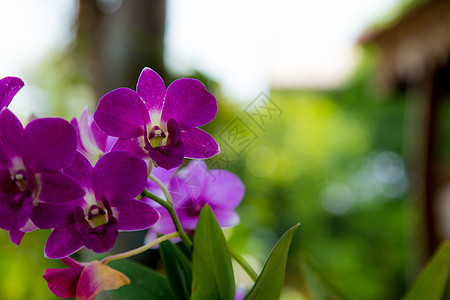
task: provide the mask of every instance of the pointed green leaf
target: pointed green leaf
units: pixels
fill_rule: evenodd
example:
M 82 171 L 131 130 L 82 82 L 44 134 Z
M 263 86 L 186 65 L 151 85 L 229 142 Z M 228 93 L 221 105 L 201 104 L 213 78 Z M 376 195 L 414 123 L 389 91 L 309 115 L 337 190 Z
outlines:
M 247 300 L 260 299 L 274 300 L 279 299 L 283 285 L 286 264 L 290 245 L 295 231 L 299 225 L 299 223 L 287 231 L 281 238 L 273 249 L 258 278 L 251 290 L 245 299 Z
M 424 299 L 431 300 L 437 300 L 441 299 L 446 285 L 449 271 L 450 261 L 450 243 L 445 240 L 440 246 L 430 261 L 421 272 L 419 276 L 414 283 L 412 287 L 404 299 L 407 300 L 420 300 Z
M 131 281 L 130 285 L 123 286 L 117 290 L 105 292 L 106 293 L 114 295 L 115 299 L 123 300 L 128 299 L 144 299 L 148 300 L 173 299 L 169 286 L 167 278 L 161 274 L 141 264 L 128 260 L 124 259 L 110 262 L 108 265 L 117 270 L 125 274 Z
M 192 272 L 191 268 L 190 263 L 186 257 L 180 249 L 174 245 L 170 241 L 166 241 L 160 244 L 160 250 L 169 283 L 172 293 L 176 299 L 182 300 L 190 298 L 192 281 Z
M 201 212 L 195 234 L 193 256 L 192 270 L 193 270 L 192 300 L 217 299 L 234 299 L 235 295 L 235 288 L 234 277 L 231 260 L 231 257 L 225 237 L 210 207 L 206 204 Z

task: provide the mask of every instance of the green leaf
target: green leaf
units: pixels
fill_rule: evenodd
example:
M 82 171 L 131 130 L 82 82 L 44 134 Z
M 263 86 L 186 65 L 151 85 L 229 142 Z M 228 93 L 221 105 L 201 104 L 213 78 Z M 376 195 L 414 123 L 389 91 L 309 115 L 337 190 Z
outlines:
M 312 257 L 308 255 L 303 254 L 297 261 L 298 269 L 301 271 L 298 280 L 300 286 L 299 289 L 305 296 L 308 299 L 347 299 L 350 297 L 346 297 L 333 285 L 332 280 L 329 279 L 330 271 L 322 267 L 319 267 L 317 261 L 314 261 Z
M 279 299 L 283 285 L 285 271 L 288 254 L 293 235 L 299 224 L 297 224 L 290 229 L 283 235 L 274 248 L 265 264 L 263 269 L 248 295 L 246 296 L 245 300 L 262 299 L 273 300 Z
M 193 254 L 193 262 L 192 267 L 193 271 L 192 300 L 217 299 L 234 299 L 235 295 L 235 285 L 230 253 L 228 247 L 225 237 L 210 207 L 206 204 L 201 212 L 195 234 Z
M 122 260 L 116 260 L 109 263 L 108 265 L 128 276 L 131 282 L 130 285 L 123 286 L 117 290 L 105 292 L 106 293 L 114 295 L 118 299 L 122 300 L 137 299 L 155 300 L 164 299 L 173 299 L 169 286 L 167 278 L 161 274 L 141 264 L 128 260 L 124 259 Z
M 404 299 L 407 300 L 420 300 L 424 299 L 431 300 L 437 300 L 441 299 L 446 285 L 449 271 L 450 261 L 450 244 L 448 241 L 444 241 L 435 253 L 430 262 L 428 262 L 424 269 L 423 269 Z
M 166 241 L 160 244 L 160 250 L 170 287 L 175 298 L 182 300 L 190 298 L 192 281 L 192 272 L 189 260 L 186 257 L 180 249 L 174 245 L 170 241 Z

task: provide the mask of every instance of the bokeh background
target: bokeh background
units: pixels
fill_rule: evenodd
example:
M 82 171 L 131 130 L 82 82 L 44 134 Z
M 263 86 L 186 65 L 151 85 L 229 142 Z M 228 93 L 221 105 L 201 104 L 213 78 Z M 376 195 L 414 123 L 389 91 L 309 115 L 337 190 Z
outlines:
M 450 42 L 450 9 L 445 0 L 350 0 L 290 1 L 122 0 L 22 0 L 0 2 L 0 76 L 20 76 L 26 84 L 13 101 L 11 108 L 25 124 L 31 117 L 61 116 L 69 120 L 79 115 L 85 105 L 93 112 L 100 97 L 112 89 L 123 86 L 133 88 L 143 67 L 148 66 L 159 72 L 167 83 L 182 76 L 199 78 L 217 98 L 220 107 L 216 119 L 205 127 L 221 144 L 222 154 L 207 161 L 210 168 L 226 169 L 239 175 L 246 186 L 246 194 L 238 210 L 241 224 L 226 231 L 231 247 L 242 252 L 257 270 L 261 267 L 274 244 L 287 229 L 298 222 L 302 224 L 295 236 L 289 257 L 284 290 L 281 299 L 398 299 L 404 294 L 438 243 L 450 235 L 449 173 L 450 147 L 450 106 L 448 101 Z M 26 234 L 19 248 L 9 242 L 7 231 L 0 234 L 0 299 L 54 299 L 41 275 L 47 267 L 60 267 L 61 263 L 43 258 L 43 249 L 49 230 Z M 124 236 L 114 251 L 140 245 L 144 233 Z M 250 281 L 237 269 L 239 284 L 248 285 Z M 140 260 L 156 263 L 149 257 Z

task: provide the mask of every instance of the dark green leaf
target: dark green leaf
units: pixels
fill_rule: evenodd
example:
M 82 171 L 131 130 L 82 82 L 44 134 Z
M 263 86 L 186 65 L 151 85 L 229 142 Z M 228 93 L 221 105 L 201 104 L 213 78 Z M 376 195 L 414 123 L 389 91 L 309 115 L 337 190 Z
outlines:
M 180 300 L 189 299 L 190 297 L 192 281 L 192 272 L 191 268 L 190 263 L 186 257 L 180 249 L 174 245 L 170 241 L 166 241 L 160 244 L 160 250 L 166 272 L 167 274 L 170 287 L 175 298 Z
M 210 207 L 205 205 L 200 215 L 195 235 L 192 267 L 193 271 L 192 300 L 216 299 L 234 299 L 235 295 L 235 285 L 230 253 L 228 247 L 225 237 Z
M 123 286 L 117 290 L 104 292 L 115 296 L 113 298 L 121 300 L 138 299 L 154 300 L 167 299 L 173 299 L 169 286 L 167 278 L 161 274 L 141 264 L 128 260 L 124 259 L 110 262 L 108 265 L 128 276 L 131 282 L 130 285 Z
M 450 242 L 444 241 L 434 255 L 431 261 L 424 268 L 408 293 L 404 299 L 407 300 L 420 300 L 424 299 L 431 300 L 437 300 L 441 299 L 445 288 L 449 271 L 450 261 Z
M 288 254 L 293 235 L 299 224 L 297 224 L 287 231 L 278 242 L 272 251 L 261 273 L 246 298 L 247 300 L 260 299 L 275 300 L 279 298 L 283 285 L 285 271 Z

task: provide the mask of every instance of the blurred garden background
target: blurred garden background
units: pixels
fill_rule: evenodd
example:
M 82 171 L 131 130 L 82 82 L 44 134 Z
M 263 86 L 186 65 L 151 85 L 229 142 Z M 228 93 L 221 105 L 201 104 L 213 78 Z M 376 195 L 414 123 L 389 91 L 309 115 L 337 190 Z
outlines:
M 282 299 L 398 299 L 405 293 L 439 241 L 450 237 L 449 171 L 450 153 L 450 104 L 448 100 L 450 43 L 449 36 L 450 10 L 446 0 L 344 1 L 272 1 L 90 0 L 67 1 L 47 0 L 38 2 L 28 1 L 0 2 L 1 37 L 0 76 L 20 76 L 26 84 L 14 100 L 11 108 L 25 122 L 35 115 L 39 117 L 58 116 L 68 119 L 79 116 L 85 105 L 93 112 L 100 97 L 112 89 L 124 86 L 134 89 L 141 70 L 145 65 L 158 71 L 166 82 L 182 77 L 199 78 L 217 98 L 220 107 L 216 119 L 205 127 L 219 142 L 223 153 L 207 161 L 210 168 L 226 169 L 239 175 L 246 187 L 246 194 L 238 210 L 242 221 L 237 227 L 225 230 L 232 248 L 242 252 L 257 270 L 261 267 L 274 244 L 287 229 L 300 221 L 290 252 Z M 42 257 L 48 230 L 26 234 L 19 248 L 10 243 L 7 232 L 0 231 L 0 299 L 54 299 L 42 277 L 44 269 L 62 265 Z M 142 243 L 143 234 L 127 234 L 112 251 L 125 250 Z M 145 257 L 137 257 L 142 262 L 155 263 L 156 251 Z M 249 279 L 237 268 L 240 283 L 249 285 Z M 434 29 L 431 35 L 423 28 Z

